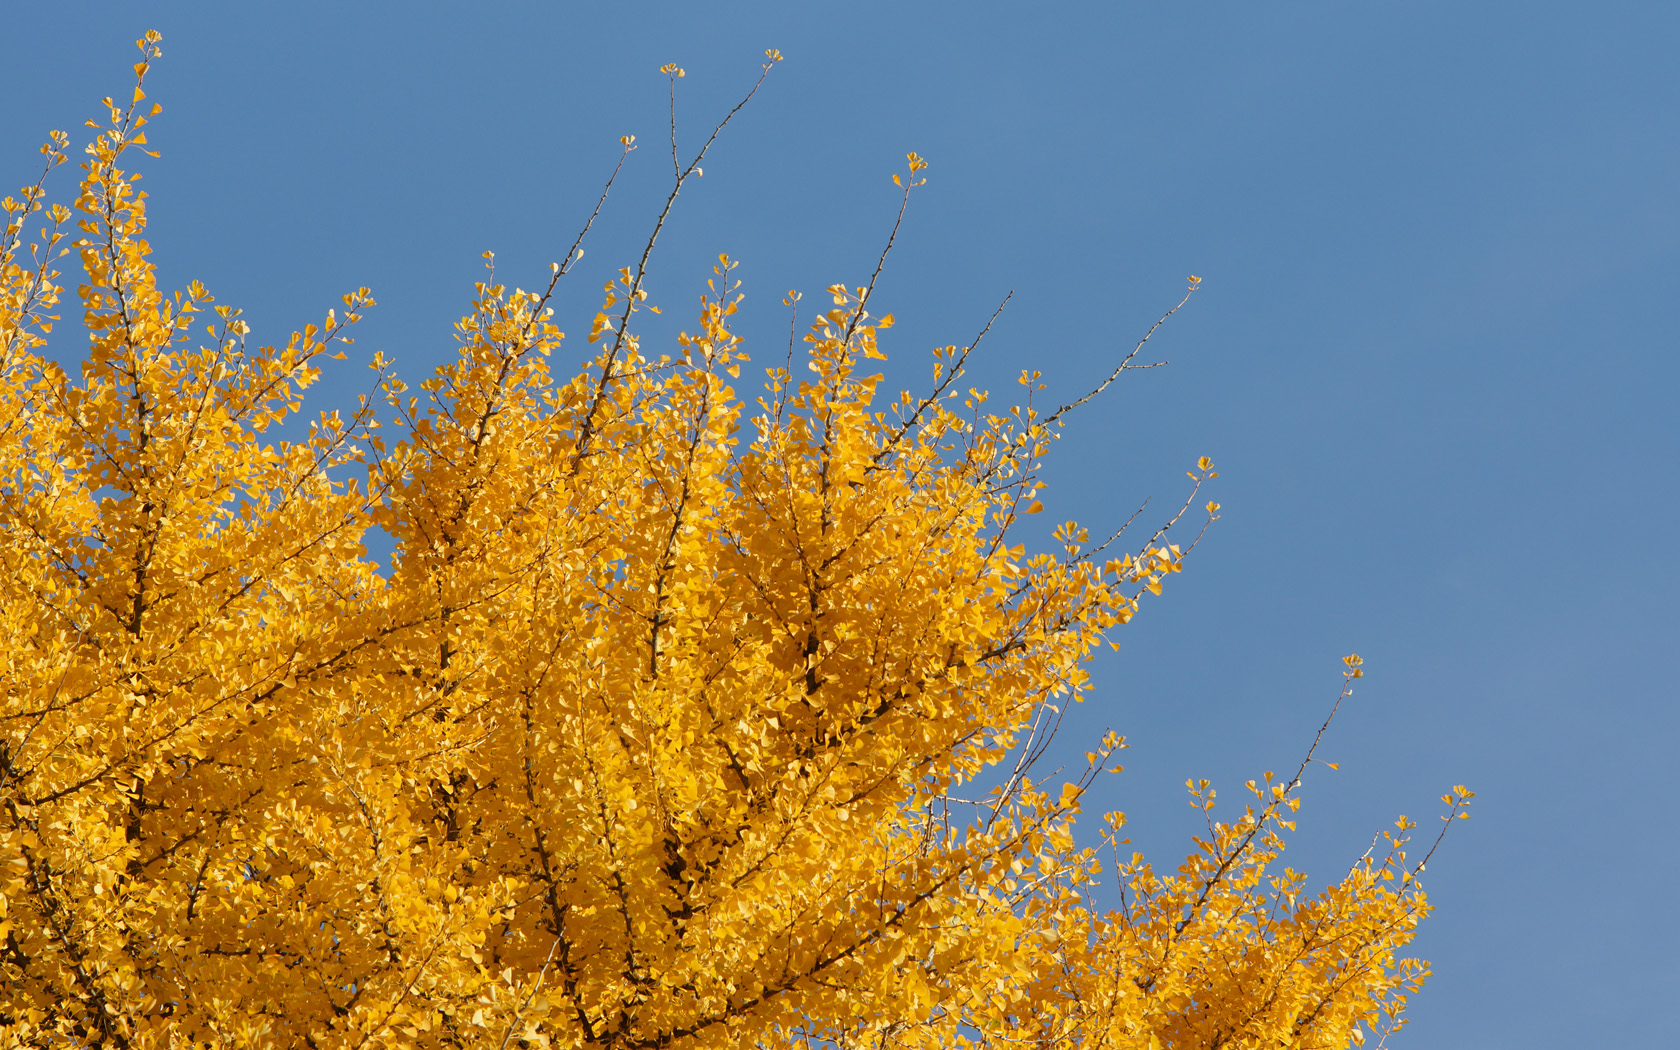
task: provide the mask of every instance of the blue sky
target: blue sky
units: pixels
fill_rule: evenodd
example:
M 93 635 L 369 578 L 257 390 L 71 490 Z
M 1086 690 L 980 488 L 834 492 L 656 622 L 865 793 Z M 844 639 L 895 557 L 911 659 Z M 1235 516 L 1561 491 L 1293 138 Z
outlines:
M 1145 524 L 1178 498 L 1196 456 L 1215 458 L 1223 517 L 1172 587 L 1093 669 L 1099 689 L 1063 730 L 1071 753 L 1110 724 L 1131 738 L 1127 773 L 1105 780 L 1099 806 L 1131 813 L 1137 841 L 1160 863 L 1182 853 L 1195 826 L 1181 784 L 1203 775 L 1232 790 L 1262 770 L 1292 768 L 1335 693 L 1342 654 L 1362 652 L 1370 672 L 1325 747 L 1342 772 L 1313 774 L 1290 862 L 1329 877 L 1399 813 L 1429 818 L 1442 791 L 1462 781 L 1480 795 L 1427 874 L 1437 908 L 1417 946 L 1436 970 L 1398 1047 L 1481 1048 L 1667 1044 L 1680 1018 L 1676 869 L 1674 611 L 1680 241 L 1680 6 L 1661 3 L 1342 2 L 1025 4 L 285 4 L 35 5 L 6 13 L 9 59 L 0 73 L 0 184 L 32 180 L 41 138 L 96 114 L 97 98 L 126 91 L 132 40 L 150 26 L 165 33 L 149 178 L 156 257 L 171 282 L 201 279 L 275 341 L 365 283 L 379 300 L 357 346 L 395 358 L 412 379 L 442 360 L 486 248 L 510 283 L 536 283 L 575 233 L 627 132 L 641 143 L 560 309 L 571 330 L 585 327 L 601 283 L 644 239 L 667 178 L 664 61 L 685 66 L 678 113 L 689 146 L 755 77 L 764 47 L 787 57 L 715 150 L 658 249 L 651 293 L 683 321 L 718 251 L 741 258 L 746 333 L 770 354 L 787 329 L 780 293 L 866 278 L 896 204 L 888 177 L 913 148 L 932 162 L 876 299 L 896 315 L 889 380 L 920 386 L 931 346 L 968 339 L 1007 291 L 1016 293 L 973 373 L 1002 394 L 1021 367 L 1042 368 L 1055 393 L 1081 394 L 1199 274 L 1203 290 L 1150 344 L 1171 367 L 1132 375 L 1071 425 L 1049 468 L 1048 519 L 1114 524 L 1151 496 Z M 368 374 L 349 365 L 328 375 L 322 406 L 349 401 Z

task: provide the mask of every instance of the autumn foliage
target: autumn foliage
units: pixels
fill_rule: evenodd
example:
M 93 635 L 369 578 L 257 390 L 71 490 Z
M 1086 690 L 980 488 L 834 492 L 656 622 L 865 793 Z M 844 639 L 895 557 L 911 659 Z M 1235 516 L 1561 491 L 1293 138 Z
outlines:
M 168 294 L 154 280 L 136 164 L 154 107 L 137 85 L 130 104 L 106 100 L 73 203 L 49 204 L 47 180 L 70 146 L 55 132 L 42 180 L 7 201 L 0 290 L 0 877 L 0 1038 L 6 1046 L 625 1047 L 777 1046 L 1342 1047 L 1394 1023 L 1424 966 L 1398 957 L 1427 908 L 1400 829 L 1319 893 L 1277 862 L 1300 778 L 1265 778 L 1242 814 L 1209 826 L 1184 864 L 1163 873 L 1129 851 L 1116 815 L 1091 847 L 1072 834 L 1081 795 L 1122 743 L 1110 735 L 1070 784 L 1042 785 L 1029 768 L 1063 704 L 1086 688 L 1084 662 L 1185 559 L 1162 532 L 1122 554 L 1065 525 L 1053 550 L 1033 554 L 1010 538 L 1018 517 L 1038 511 L 1036 469 L 1067 409 L 1033 409 L 1037 375 L 1023 375 L 1022 407 L 996 412 L 959 384 L 968 347 L 937 350 L 929 392 L 885 397 L 870 366 L 891 318 L 867 311 L 870 286 L 834 286 L 799 355 L 744 397 L 736 286 L 721 260 L 690 334 L 658 353 L 636 338 L 648 254 L 608 284 L 578 371 L 553 366 L 564 340 L 548 302 L 578 250 L 534 293 L 485 279 L 458 325 L 459 355 L 412 392 L 376 354 L 377 390 L 355 410 L 298 423 L 305 391 L 372 301 L 366 288 L 279 346 L 252 346 L 245 322 L 198 283 Z M 65 248 L 80 261 L 79 311 L 89 342 L 78 372 L 45 354 L 66 297 L 56 268 Z M 140 82 L 158 53 L 155 33 L 141 43 Z M 366 553 L 374 535 L 395 545 L 383 564 Z

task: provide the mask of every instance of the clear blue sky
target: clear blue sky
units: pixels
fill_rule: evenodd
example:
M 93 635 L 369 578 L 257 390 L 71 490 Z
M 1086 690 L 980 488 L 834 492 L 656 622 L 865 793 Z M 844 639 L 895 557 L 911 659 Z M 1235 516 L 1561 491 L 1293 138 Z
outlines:
M 414 379 L 442 359 L 485 248 L 510 282 L 536 283 L 571 238 L 627 132 L 642 143 L 560 311 L 582 331 L 607 271 L 633 260 L 668 174 L 662 62 L 682 64 L 681 137 L 690 145 L 755 76 L 763 47 L 787 58 L 707 162 L 656 256 L 652 295 L 684 320 L 717 251 L 742 258 L 747 331 L 767 358 L 787 330 L 780 292 L 864 279 L 892 216 L 891 174 L 913 148 L 933 162 L 877 296 L 897 316 L 890 378 L 919 385 L 930 345 L 966 341 L 1006 291 L 1016 292 L 975 373 L 1000 393 L 1020 367 L 1043 368 L 1056 393 L 1082 393 L 1198 273 L 1204 288 L 1152 345 L 1171 367 L 1133 375 L 1071 427 L 1051 467 L 1047 518 L 1114 524 L 1150 495 L 1154 522 L 1199 454 L 1215 457 L 1224 515 L 1182 576 L 1096 667 L 1099 690 L 1066 731 L 1071 752 L 1108 724 L 1131 736 L 1128 772 L 1103 783 L 1158 863 L 1182 852 L 1195 825 L 1181 782 L 1203 775 L 1230 789 L 1266 768 L 1292 768 L 1337 687 L 1340 655 L 1359 650 L 1371 671 L 1326 747 L 1343 771 L 1312 776 L 1292 863 L 1331 876 L 1399 812 L 1429 818 L 1439 793 L 1462 781 L 1481 794 L 1427 875 L 1437 909 L 1418 945 L 1436 968 L 1401 1048 L 1672 1046 L 1680 1012 L 1674 679 L 1680 279 L 1680 4 L 1427 2 L 809 4 L 782 3 L 14 5 L 3 17 L 9 59 L 0 71 L 0 185 L 32 179 L 41 137 L 95 115 L 98 96 L 126 92 L 132 40 L 149 26 L 165 33 L 149 179 L 157 256 L 170 282 L 200 278 L 275 341 L 363 283 L 380 299 L 357 346 L 394 356 Z M 329 375 L 323 403 L 347 402 L 368 374 L 350 366 Z

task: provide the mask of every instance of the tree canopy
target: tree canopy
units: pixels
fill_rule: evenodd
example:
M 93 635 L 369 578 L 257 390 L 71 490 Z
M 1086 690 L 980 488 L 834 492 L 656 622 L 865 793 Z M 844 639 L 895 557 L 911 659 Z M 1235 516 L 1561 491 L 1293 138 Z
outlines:
M 960 383 L 971 345 L 936 349 L 927 392 L 886 396 L 871 366 L 893 317 L 870 312 L 873 283 L 829 287 L 827 308 L 753 395 L 736 391 L 749 357 L 732 324 L 742 298 L 722 257 L 689 332 L 661 352 L 635 335 L 653 243 L 606 287 L 578 371 L 553 365 L 564 342 L 549 299 L 581 253 L 582 234 L 535 292 L 508 287 L 491 269 L 457 326 L 458 355 L 412 391 L 376 353 L 377 392 L 299 426 L 305 392 L 374 301 L 365 287 L 282 344 L 254 346 L 247 323 L 200 283 L 166 293 L 151 264 L 137 164 L 155 107 L 142 88 L 160 38 L 147 34 L 130 102 L 106 99 L 72 204 L 49 203 L 49 175 L 68 158 L 69 136 L 52 134 L 41 180 L 8 199 L 0 263 L 0 725 L 0 1034 L 14 1046 L 661 1047 L 1342 1047 L 1392 1027 L 1427 969 L 1401 954 L 1428 906 L 1407 853 L 1408 819 L 1319 893 L 1279 861 L 1301 774 L 1249 782 L 1252 800 L 1167 872 L 1126 848 L 1121 814 L 1105 816 L 1099 845 L 1074 840 L 1081 797 L 1124 744 L 1110 733 L 1067 784 L 1045 783 L 1032 768 L 1093 654 L 1186 560 L 1165 529 L 1125 548 L 1063 524 L 1050 551 L 1027 551 L 1011 528 L 1041 508 L 1038 466 L 1070 406 L 1035 406 L 1039 374 L 1022 373 L 1019 406 L 1003 411 Z M 47 354 L 64 296 L 57 259 L 80 260 L 79 311 L 89 342 L 78 372 Z M 1176 525 L 1215 472 L 1201 459 Z M 704 152 L 676 177 L 654 236 Z M 926 164 L 912 153 L 902 187 L 907 202 Z M 383 565 L 367 553 L 374 535 L 393 545 Z M 1343 698 L 1363 672 L 1349 656 Z

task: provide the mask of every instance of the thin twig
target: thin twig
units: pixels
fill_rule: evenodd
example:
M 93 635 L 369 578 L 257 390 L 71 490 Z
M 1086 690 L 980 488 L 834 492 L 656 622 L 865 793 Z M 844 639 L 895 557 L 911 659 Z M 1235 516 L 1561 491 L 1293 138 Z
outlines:
M 881 450 L 877 452 L 869 469 L 873 471 L 896 449 L 898 444 L 919 421 L 923 413 L 942 398 L 945 392 L 954 381 L 963 374 L 966 360 L 989 333 L 998 318 L 1014 295 L 1011 289 L 996 308 L 974 340 L 961 350 L 931 394 L 923 398 L 911 415 L 900 423 Z
M 1344 684 L 1329 714 L 1319 728 L 1296 773 L 1280 791 L 1273 787 L 1273 797 L 1238 844 L 1233 848 L 1204 885 L 1201 893 L 1185 915 L 1175 925 L 1173 933 L 1176 938 L 1198 912 L 1234 862 L 1245 853 L 1248 847 L 1267 825 L 1277 810 L 1293 793 L 1300 784 L 1305 770 L 1310 764 L 1317 749 L 1337 714 L 1341 704 L 1351 695 L 1355 676 L 1349 673 L 1344 676 Z
M 651 254 L 686 180 L 698 170 L 700 164 L 723 130 L 733 118 L 755 95 L 780 57 L 778 52 L 770 51 L 770 60 L 762 68 L 761 75 L 744 97 L 718 123 L 687 168 L 679 172 L 636 266 L 625 296 L 625 306 L 616 328 L 613 344 L 605 355 L 601 375 L 589 408 L 580 424 L 578 441 L 570 469 L 575 473 L 588 451 L 595 429 L 595 418 L 604 402 L 614 376 L 614 367 L 627 337 L 629 319 L 633 312 L 646 275 Z
M 535 998 L 546 976 L 546 972 L 552 962 L 554 954 L 561 942 L 561 938 L 557 936 L 552 944 L 544 964 L 540 971 L 537 980 L 523 1002 L 517 1010 L 507 1032 L 499 1045 L 499 1050 L 504 1050 L 517 1027 L 524 1011 Z
M 1054 423 L 1067 413 L 1089 402 L 1108 388 L 1124 371 L 1156 367 L 1168 363 L 1163 361 L 1145 365 L 1131 365 L 1132 361 L 1157 330 L 1164 323 L 1188 302 L 1199 286 L 1199 280 L 1192 280 L 1184 298 L 1155 322 L 1133 349 L 1121 362 L 1109 377 L 1082 398 L 1063 406 L 1044 419 L 1042 425 L 1048 426 Z
M 892 248 L 906 211 L 911 191 L 926 180 L 917 181 L 915 177 L 919 161 L 913 153 L 909 177 L 904 180 L 901 203 L 887 241 L 868 282 L 858 299 L 857 308 L 847 326 L 842 343 L 842 347 L 849 347 L 851 339 L 864 315 L 867 304 Z
M 621 140 L 623 148 L 620 156 L 601 193 L 593 210 L 566 253 L 565 260 L 554 269 L 549 283 L 532 312 L 532 324 L 540 316 L 554 292 L 559 280 L 567 274 L 582 256 L 581 246 L 601 211 L 628 155 L 636 148 L 627 141 Z

